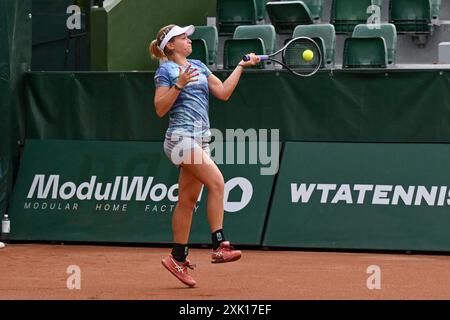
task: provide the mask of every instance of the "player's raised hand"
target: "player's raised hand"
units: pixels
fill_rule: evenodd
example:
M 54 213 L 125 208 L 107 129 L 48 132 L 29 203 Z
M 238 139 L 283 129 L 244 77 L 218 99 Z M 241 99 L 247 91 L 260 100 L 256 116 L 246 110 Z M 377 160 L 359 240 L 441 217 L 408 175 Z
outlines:
M 195 68 L 191 69 L 190 63 L 184 72 L 183 71 L 181 67 L 179 67 L 179 77 L 177 83 L 179 87 L 183 88 L 189 83 L 199 81 L 196 77 L 200 74 L 196 72 L 198 70 Z

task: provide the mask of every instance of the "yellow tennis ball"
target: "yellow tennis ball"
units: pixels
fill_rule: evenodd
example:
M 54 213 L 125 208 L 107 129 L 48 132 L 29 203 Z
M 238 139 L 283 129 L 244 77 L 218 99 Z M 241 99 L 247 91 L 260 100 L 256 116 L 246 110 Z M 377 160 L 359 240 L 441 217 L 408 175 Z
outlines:
M 308 49 L 309 50 L 305 50 L 302 55 L 304 60 L 309 62 L 309 61 L 313 60 L 314 56 L 314 55 L 313 51 L 312 51 Z

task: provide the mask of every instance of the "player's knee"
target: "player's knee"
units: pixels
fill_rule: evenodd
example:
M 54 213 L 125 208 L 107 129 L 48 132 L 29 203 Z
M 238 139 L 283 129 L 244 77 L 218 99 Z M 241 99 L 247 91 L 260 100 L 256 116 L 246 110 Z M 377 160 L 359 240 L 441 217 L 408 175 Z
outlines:
M 214 193 L 217 194 L 223 194 L 224 192 L 224 179 L 222 175 L 218 175 L 217 177 L 212 178 L 209 182 L 207 186 L 208 188 L 208 192 Z
M 191 211 L 194 209 L 197 202 L 197 196 L 191 195 L 193 196 L 184 197 L 180 198 L 178 203 L 178 207 L 179 206 L 186 211 Z

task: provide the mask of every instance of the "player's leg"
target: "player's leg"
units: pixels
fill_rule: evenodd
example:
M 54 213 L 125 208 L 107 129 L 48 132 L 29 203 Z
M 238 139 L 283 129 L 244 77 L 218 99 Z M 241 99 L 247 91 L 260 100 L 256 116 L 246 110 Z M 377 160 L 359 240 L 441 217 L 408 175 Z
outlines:
M 186 258 L 188 254 L 188 244 L 190 229 L 191 228 L 193 212 L 203 184 L 181 166 L 179 178 L 179 199 L 173 214 L 172 220 L 173 240 L 173 247 L 171 255 L 163 259 L 162 264 L 174 275 L 185 284 L 192 287 L 196 284 L 195 280 L 188 274 L 187 268 L 191 268 L 193 267 Z
M 183 169 L 187 170 L 193 176 L 207 187 L 208 191 L 207 208 L 207 214 L 211 232 L 222 229 L 223 225 L 224 207 L 224 180 L 222 175 L 217 166 L 203 150 L 199 148 L 196 148 L 191 151 L 191 159 L 197 159 L 188 163 L 183 163 Z
M 212 263 L 230 262 L 237 260 L 241 257 L 241 252 L 232 248 L 229 242 L 225 240 L 223 232 L 224 204 L 224 179 L 222 174 L 216 165 L 205 151 L 199 148 L 191 149 L 191 159 L 198 159 L 189 163 L 183 163 L 183 168 L 190 172 L 197 179 L 206 186 L 208 190 L 207 209 L 207 214 L 211 232 L 213 247 Z
M 189 171 L 182 167 L 181 166 L 179 178 L 179 199 L 173 214 L 172 221 L 173 239 L 174 243 L 187 245 L 189 239 L 189 235 L 192 222 L 193 213 L 203 184 L 193 175 Z
M 200 146 L 201 142 L 187 137 L 180 137 L 176 136 L 171 140 L 166 139 L 165 146 L 166 153 L 174 164 L 181 165 L 184 170 L 189 172 L 194 177 L 208 188 L 208 196 L 207 213 L 210 226 L 211 232 L 222 229 L 223 223 L 223 205 L 224 183 L 222 175 L 216 165 L 209 156 L 209 148 L 206 146 L 204 151 Z

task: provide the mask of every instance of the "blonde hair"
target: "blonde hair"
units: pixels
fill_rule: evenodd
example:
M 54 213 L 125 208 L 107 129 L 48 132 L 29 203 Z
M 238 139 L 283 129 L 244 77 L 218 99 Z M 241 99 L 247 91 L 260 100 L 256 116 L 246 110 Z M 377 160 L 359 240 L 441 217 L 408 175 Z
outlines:
M 164 48 L 164 51 L 160 49 L 160 45 L 164 38 L 170 31 L 170 30 L 176 25 L 173 24 L 166 26 L 158 31 L 156 39 L 151 42 L 149 49 L 152 58 L 160 60 L 163 59 L 167 59 L 170 54 L 171 54 L 169 50 L 166 48 Z

